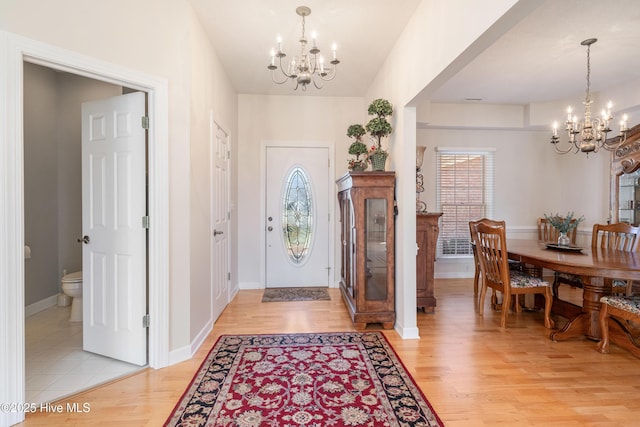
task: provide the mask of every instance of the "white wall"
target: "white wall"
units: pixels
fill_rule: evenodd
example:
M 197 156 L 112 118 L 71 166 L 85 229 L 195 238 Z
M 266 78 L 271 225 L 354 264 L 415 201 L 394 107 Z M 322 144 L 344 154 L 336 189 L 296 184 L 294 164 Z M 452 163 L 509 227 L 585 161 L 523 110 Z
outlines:
M 231 208 L 235 205 L 236 194 L 234 190 L 236 186 L 235 173 L 237 169 L 237 96 L 230 83 L 201 26 L 193 25 L 190 34 L 190 45 L 192 49 L 189 86 L 191 95 L 190 106 L 190 233 L 191 237 L 190 248 L 191 291 L 190 296 L 190 339 L 193 352 L 206 336 L 213 322 L 211 275 L 211 194 L 212 189 L 216 188 L 213 182 L 210 161 L 210 149 L 213 138 L 210 120 L 211 118 L 230 135 L 231 163 L 229 173 L 231 179 Z M 232 226 L 230 242 L 231 246 L 232 276 L 230 295 L 233 296 L 237 290 L 237 266 L 235 253 L 237 249 L 235 237 L 238 225 L 236 209 L 232 209 Z M 192 18 L 195 22 L 197 17 L 193 13 Z
M 455 129 L 418 129 L 418 145 L 426 145 L 423 167 L 425 193 L 420 198 L 426 202 L 430 210 L 436 210 L 436 147 L 495 148 L 495 200 L 494 219 L 505 220 L 511 237 L 532 238 L 536 227 L 536 219 L 546 214 L 574 211 L 577 216 L 584 215 L 586 221 L 578 228 L 585 233 L 589 232 L 593 224 L 605 222 L 608 216 L 609 172 L 608 153 L 591 154 L 588 159 L 583 155 L 570 154 L 563 156 L 556 154 L 548 140 L 548 131 Z M 469 260 L 438 259 L 436 263 L 436 277 L 470 277 L 474 271 Z
M 395 130 L 390 140 L 392 168 L 397 171 L 396 192 L 399 208 L 399 214 L 396 220 L 396 329 L 404 338 L 414 338 L 418 336 L 416 317 L 416 294 L 415 290 L 416 274 L 415 172 L 416 120 L 417 113 L 414 103 L 414 97 L 428 98 L 430 85 L 435 85 L 442 74 L 455 72 L 471 60 L 484 46 L 488 46 L 539 3 L 535 0 L 506 0 L 489 2 L 433 0 L 421 3 L 391 52 L 366 95 L 366 101 L 382 97 L 390 100 L 395 106 L 393 125 Z
M 240 127 L 238 137 L 238 192 L 237 197 L 238 223 L 243 225 L 238 231 L 238 278 L 241 288 L 257 288 L 265 285 L 261 281 L 260 263 L 261 251 L 260 242 L 261 230 L 264 226 L 264 220 L 260 215 L 260 207 L 263 202 L 260 198 L 261 189 L 264 184 L 260 179 L 261 163 L 261 148 L 264 141 L 280 141 L 287 142 L 298 141 L 327 142 L 335 144 L 335 179 L 347 172 L 348 147 L 352 141 L 346 135 L 347 128 L 354 123 L 364 123 L 366 111 L 362 98 L 352 98 L 248 95 L 239 95 L 238 107 Z M 340 256 L 338 241 L 339 224 L 337 220 L 338 212 L 336 207 L 334 214 L 334 233 L 336 258 Z M 338 280 L 339 257 L 335 259 L 334 281 Z

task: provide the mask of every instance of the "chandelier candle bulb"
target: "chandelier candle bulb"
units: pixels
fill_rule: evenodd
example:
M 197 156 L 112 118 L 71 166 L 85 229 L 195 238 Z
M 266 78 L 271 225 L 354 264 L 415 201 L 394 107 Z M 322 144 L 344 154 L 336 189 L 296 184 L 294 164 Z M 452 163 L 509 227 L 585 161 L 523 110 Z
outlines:
M 628 130 L 627 125 L 628 115 L 626 114 L 624 114 L 620 123 L 620 132 L 622 133 L 627 131 Z

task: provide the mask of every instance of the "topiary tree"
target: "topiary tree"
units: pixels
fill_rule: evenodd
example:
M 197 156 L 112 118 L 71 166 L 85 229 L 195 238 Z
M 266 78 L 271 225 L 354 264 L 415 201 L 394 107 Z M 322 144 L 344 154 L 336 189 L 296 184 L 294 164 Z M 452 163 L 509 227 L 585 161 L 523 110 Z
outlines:
M 393 114 L 393 108 L 390 102 L 384 99 L 376 99 L 369 105 L 368 110 L 369 115 L 373 115 L 376 116 L 369 121 L 366 125 L 366 131 L 368 132 L 377 139 L 376 151 L 382 151 L 381 143 L 381 139 L 391 134 L 393 130 L 392 126 L 385 118 Z
M 348 137 L 355 138 L 355 141 L 351 144 L 349 148 L 348 153 L 356 156 L 356 160 L 349 160 L 349 169 L 362 169 L 366 168 L 369 159 L 365 157 L 362 161 L 359 156 L 367 153 L 367 147 L 361 140 L 362 136 L 367 133 L 365 129 L 361 124 L 354 124 L 348 127 L 347 134 Z

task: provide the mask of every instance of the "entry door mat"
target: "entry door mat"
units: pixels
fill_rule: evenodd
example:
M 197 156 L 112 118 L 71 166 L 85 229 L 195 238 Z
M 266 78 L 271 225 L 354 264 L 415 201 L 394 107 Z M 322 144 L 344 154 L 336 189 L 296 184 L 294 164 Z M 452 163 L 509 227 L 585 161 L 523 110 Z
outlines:
M 440 426 L 444 425 L 412 378 L 383 334 L 379 332 L 347 332 L 335 333 L 221 336 L 205 359 L 164 426 L 298 426 L 302 427 L 347 426 Z
M 265 289 L 262 300 L 262 302 L 272 302 L 295 301 L 305 301 L 326 300 L 330 300 L 330 296 L 326 287 L 290 287 L 286 288 L 269 288 Z

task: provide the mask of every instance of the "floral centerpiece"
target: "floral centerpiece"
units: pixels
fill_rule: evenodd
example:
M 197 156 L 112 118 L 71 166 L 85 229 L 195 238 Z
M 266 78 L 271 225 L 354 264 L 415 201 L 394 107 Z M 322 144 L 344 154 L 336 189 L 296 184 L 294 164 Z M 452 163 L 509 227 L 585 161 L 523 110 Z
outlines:
M 570 211 L 567 215 L 563 217 L 558 214 L 550 215 L 544 214 L 545 219 L 555 228 L 560 232 L 560 236 L 558 238 L 558 245 L 562 246 L 566 246 L 570 245 L 570 239 L 566 234 L 578 226 L 580 222 L 584 221 L 584 215 L 579 218 L 574 218 L 574 212 Z
M 384 170 L 384 166 L 388 155 L 388 152 L 382 148 L 381 142 L 382 138 L 391 134 L 393 130 L 391 124 L 387 121 L 386 117 L 393 115 L 393 108 L 390 102 L 384 99 L 376 99 L 368 106 L 368 114 L 376 116 L 366 124 L 366 131 L 370 133 L 373 137 L 377 139 L 376 143 L 369 151 L 369 157 L 371 160 L 373 170 Z
M 367 147 L 361 140 L 362 137 L 366 132 L 365 128 L 359 124 L 352 124 L 347 131 L 347 136 L 351 138 L 355 138 L 355 141 L 349 147 L 348 153 L 357 157 L 354 159 L 349 159 L 348 164 L 348 169 L 355 171 L 364 171 L 368 166 L 369 160 L 367 156 L 360 160 L 360 155 L 364 155 L 367 154 Z

